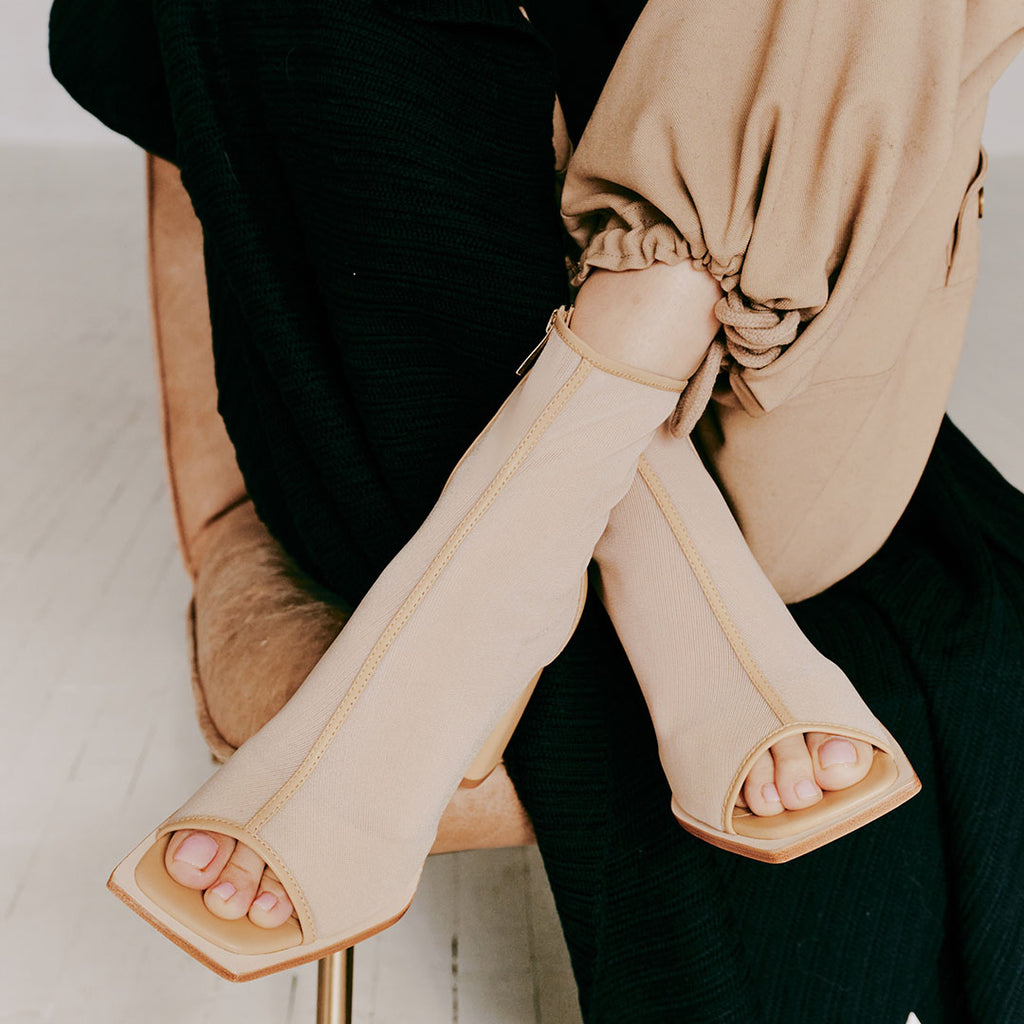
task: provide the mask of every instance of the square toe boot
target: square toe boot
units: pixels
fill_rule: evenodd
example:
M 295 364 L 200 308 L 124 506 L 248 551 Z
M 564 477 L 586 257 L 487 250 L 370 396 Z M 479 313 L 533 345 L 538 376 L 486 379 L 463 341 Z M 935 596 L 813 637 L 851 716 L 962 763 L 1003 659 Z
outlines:
M 887 730 L 870 712 L 843 671 L 811 646 L 753 557 L 723 497 L 690 442 L 660 427 L 639 461 L 637 476 L 623 501 L 615 507 L 594 555 L 599 571 L 599 591 L 643 691 L 656 730 L 661 761 L 673 793 L 672 811 L 684 828 L 716 846 L 762 861 L 780 862 L 805 853 L 876 818 L 914 795 L 921 786 L 907 759 Z M 873 763 L 866 778 L 848 789 L 826 792 L 818 805 L 773 816 L 756 816 L 738 802 L 744 781 L 756 760 L 782 737 L 811 731 L 837 734 L 873 744 Z
M 604 358 L 571 332 L 564 309 L 553 315 L 539 354 L 522 380 L 457 465 L 428 518 L 377 580 L 293 699 L 188 801 L 150 834 L 114 871 L 109 885 L 122 900 L 192 955 L 225 977 L 240 980 L 280 970 L 353 944 L 398 919 L 411 901 L 440 816 L 477 753 L 543 666 L 558 656 L 576 625 L 589 561 L 611 510 L 629 488 L 653 431 L 671 415 L 684 383 Z M 187 828 L 226 833 L 256 850 L 283 883 L 298 917 L 275 929 L 259 929 L 247 920 L 223 921 L 206 911 L 201 892 L 178 885 L 166 874 L 162 858 L 172 832 Z

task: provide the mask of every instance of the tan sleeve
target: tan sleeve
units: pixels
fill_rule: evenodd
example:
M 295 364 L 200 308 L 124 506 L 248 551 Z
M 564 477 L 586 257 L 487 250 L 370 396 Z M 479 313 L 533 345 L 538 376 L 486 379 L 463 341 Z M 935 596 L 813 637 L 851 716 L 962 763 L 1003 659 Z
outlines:
M 1023 0 L 844 0 L 649 0 L 615 66 L 568 170 L 561 208 L 567 227 L 582 250 L 579 281 L 593 268 L 624 270 L 689 259 L 707 267 L 728 290 L 717 311 L 725 326 L 721 348 L 763 411 L 772 409 L 798 390 L 856 298 L 859 285 L 905 232 L 948 160 L 957 124 L 986 99 L 988 89 L 1024 42 Z

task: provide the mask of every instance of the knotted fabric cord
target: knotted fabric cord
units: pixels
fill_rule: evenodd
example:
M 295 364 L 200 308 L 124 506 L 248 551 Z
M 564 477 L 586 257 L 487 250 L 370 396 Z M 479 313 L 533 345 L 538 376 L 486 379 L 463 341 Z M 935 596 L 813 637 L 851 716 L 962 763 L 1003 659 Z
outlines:
M 734 285 L 715 305 L 715 314 L 723 326 L 723 330 L 713 341 L 682 395 L 669 426 L 675 437 L 687 436 L 693 429 L 710 401 L 717 377 L 729 359 L 743 367 L 762 368 L 777 358 L 785 348 L 795 340 L 802 321 L 811 317 L 810 311 L 805 316 L 799 309 L 780 312 L 758 304 L 746 305 L 738 289 Z

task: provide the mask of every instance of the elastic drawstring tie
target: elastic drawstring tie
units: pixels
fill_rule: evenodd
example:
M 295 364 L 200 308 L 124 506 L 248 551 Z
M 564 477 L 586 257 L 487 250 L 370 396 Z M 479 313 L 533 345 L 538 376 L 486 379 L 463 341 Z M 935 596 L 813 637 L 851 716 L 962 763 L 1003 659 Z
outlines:
M 726 354 L 726 343 L 717 336 L 707 351 L 703 361 L 688 382 L 669 421 L 669 430 L 676 437 L 684 437 L 689 435 L 702 415 L 709 402 L 720 370 Z
M 687 384 L 669 424 L 670 431 L 677 437 L 688 436 L 704 412 L 711 398 L 717 378 L 727 358 L 737 365 L 747 368 L 762 368 L 777 358 L 785 348 L 795 340 L 801 322 L 804 318 L 799 310 L 780 312 L 765 307 L 761 308 L 746 306 L 738 289 L 733 288 L 716 303 L 714 313 L 723 325 L 724 338 L 716 335 L 704 359 Z

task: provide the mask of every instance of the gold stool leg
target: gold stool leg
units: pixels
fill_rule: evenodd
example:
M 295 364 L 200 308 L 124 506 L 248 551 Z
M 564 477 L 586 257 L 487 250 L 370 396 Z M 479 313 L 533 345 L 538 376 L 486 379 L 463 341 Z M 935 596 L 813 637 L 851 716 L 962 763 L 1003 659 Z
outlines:
M 354 948 L 350 948 L 333 953 L 318 962 L 318 975 L 317 1024 L 351 1024 L 352 1000 L 352 984 L 354 964 Z

